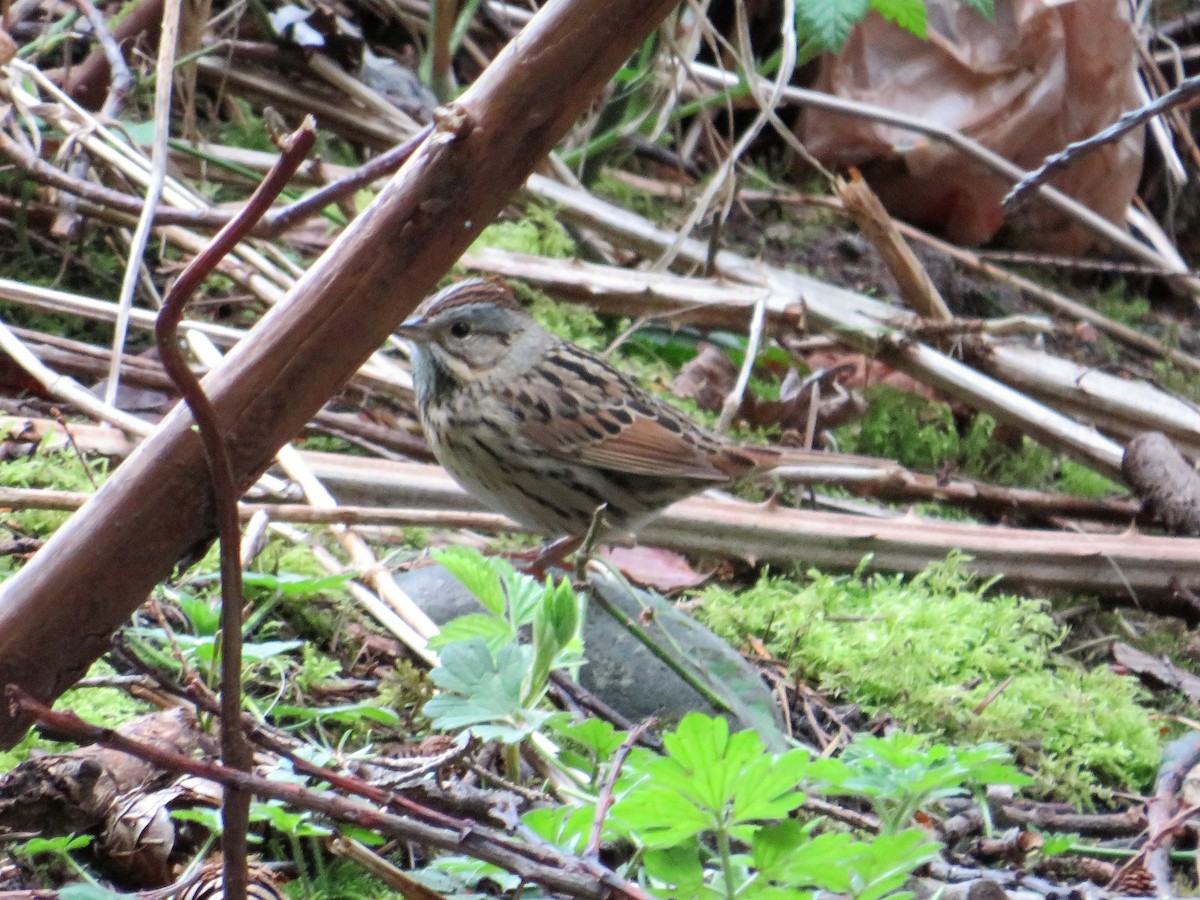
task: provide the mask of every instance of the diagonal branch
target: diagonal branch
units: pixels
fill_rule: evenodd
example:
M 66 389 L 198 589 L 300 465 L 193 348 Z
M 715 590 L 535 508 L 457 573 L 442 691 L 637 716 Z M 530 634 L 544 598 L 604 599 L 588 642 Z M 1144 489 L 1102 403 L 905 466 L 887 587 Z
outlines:
M 674 0 L 551 0 L 456 102 L 442 112 L 433 132 L 371 205 L 312 267 L 283 303 L 273 308 L 204 383 L 232 456 L 234 483 L 243 488 L 269 465 L 279 447 L 294 435 L 377 348 L 495 216 L 633 50 L 674 6 Z M 177 407 L 101 489 L 0 592 L 0 681 L 19 684 L 39 699 L 51 699 L 71 684 L 108 646 L 109 636 L 180 559 L 205 549 L 214 536 L 212 494 L 202 448 L 185 407 Z M 14 742 L 25 730 L 24 716 L 0 713 L 0 742 Z

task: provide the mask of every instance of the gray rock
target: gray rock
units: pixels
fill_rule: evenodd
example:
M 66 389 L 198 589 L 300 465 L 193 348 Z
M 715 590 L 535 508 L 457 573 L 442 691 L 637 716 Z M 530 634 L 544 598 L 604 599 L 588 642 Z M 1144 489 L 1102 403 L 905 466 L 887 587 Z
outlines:
M 610 572 L 593 570 L 589 576 L 594 591 L 636 623 L 643 623 L 646 636 L 725 702 L 732 712 L 735 727 L 755 728 L 773 751 L 786 747 L 776 703 L 755 669 L 720 638 L 657 594 L 631 587 Z M 691 711 L 716 712 L 709 700 L 662 660 L 596 601 L 588 607 L 584 634 L 586 662 L 580 671 L 580 684 L 634 723 L 653 715 L 670 724 Z M 443 567 L 436 565 L 417 568 L 398 577 L 398 583 L 439 626 L 457 616 L 483 611 L 477 600 Z

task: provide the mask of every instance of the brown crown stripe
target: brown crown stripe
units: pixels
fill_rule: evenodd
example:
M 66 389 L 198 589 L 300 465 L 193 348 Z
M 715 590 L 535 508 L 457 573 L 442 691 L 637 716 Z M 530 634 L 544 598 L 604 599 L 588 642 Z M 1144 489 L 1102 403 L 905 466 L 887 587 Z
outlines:
M 460 307 L 480 303 L 487 303 L 520 311 L 524 310 L 509 290 L 501 285 L 477 279 L 472 279 L 448 287 L 431 298 L 420 312 L 426 317 L 442 314 Z

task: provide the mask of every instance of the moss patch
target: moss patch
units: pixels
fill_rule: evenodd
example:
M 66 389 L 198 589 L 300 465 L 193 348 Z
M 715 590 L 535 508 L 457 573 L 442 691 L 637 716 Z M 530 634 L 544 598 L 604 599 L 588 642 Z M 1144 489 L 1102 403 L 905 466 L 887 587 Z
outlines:
M 737 594 L 722 588 L 707 589 L 699 616 L 735 645 L 755 634 L 801 678 L 837 698 L 861 704 L 870 713 L 890 713 L 912 730 L 955 743 L 1004 742 L 1037 780 L 1036 793 L 1089 803 L 1118 787 L 1148 788 L 1159 760 L 1159 733 L 1142 701 L 1145 693 L 1133 678 L 1120 676 L 1103 666 L 1088 671 L 1057 653 L 1064 635 L 1039 600 L 1008 594 L 983 595 L 986 586 L 964 572 L 960 561 L 953 558 L 914 577 L 878 575 L 830 576 L 812 572 L 806 583 L 765 574 L 754 588 Z

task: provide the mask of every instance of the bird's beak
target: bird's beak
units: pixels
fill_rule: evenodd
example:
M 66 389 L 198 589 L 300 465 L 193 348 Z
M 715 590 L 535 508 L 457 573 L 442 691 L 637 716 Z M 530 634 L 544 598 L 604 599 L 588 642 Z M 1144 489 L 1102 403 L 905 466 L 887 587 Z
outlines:
M 425 317 L 421 315 L 412 315 L 396 328 L 396 335 L 407 340 L 418 342 L 424 339 L 427 333 L 427 323 Z

